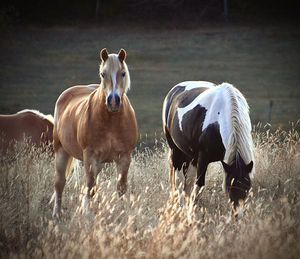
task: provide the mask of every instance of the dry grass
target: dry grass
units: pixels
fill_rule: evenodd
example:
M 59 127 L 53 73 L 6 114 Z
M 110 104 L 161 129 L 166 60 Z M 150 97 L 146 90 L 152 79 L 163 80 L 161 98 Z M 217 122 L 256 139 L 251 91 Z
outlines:
M 21 148 L 17 158 L 13 159 L 2 158 L 1 165 L 0 201 L 0 257 L 61 258 L 178 258 L 298 258 L 300 250 L 300 140 L 296 125 L 289 131 L 277 130 L 274 134 L 267 130 L 256 129 L 254 135 L 255 139 L 256 173 L 251 191 L 246 203 L 246 211 L 244 217 L 236 222 L 231 216 L 230 205 L 221 188 L 222 170 L 219 163 L 212 164 L 209 168 L 205 188 L 202 194 L 201 205 L 196 212 L 197 217 L 190 220 L 185 209 L 178 207 L 177 198 L 170 195 L 170 185 L 168 181 L 167 147 L 164 141 L 160 141 L 151 149 L 145 148 L 135 153 L 130 169 L 128 182 L 129 189 L 124 198 L 118 198 L 116 191 L 116 180 L 115 167 L 109 164 L 97 180 L 97 192 L 90 204 L 94 217 L 83 215 L 80 208 L 84 175 L 82 167 L 78 166 L 65 189 L 63 204 L 63 221 L 56 224 L 51 218 L 52 206 L 48 205 L 53 189 L 53 181 L 54 163 L 47 153 L 36 155 L 27 169 L 27 160 L 30 155 Z

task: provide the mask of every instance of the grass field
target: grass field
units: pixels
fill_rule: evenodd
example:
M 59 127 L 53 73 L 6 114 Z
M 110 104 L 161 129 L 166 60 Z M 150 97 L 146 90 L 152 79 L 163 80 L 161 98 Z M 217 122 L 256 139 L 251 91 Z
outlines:
M 297 121 L 300 116 L 300 57 L 299 53 L 300 35 L 298 28 L 290 25 L 238 26 L 229 25 L 225 26 L 196 26 L 191 29 L 162 28 L 156 29 L 149 27 L 144 28 L 136 26 L 130 29 L 124 26 L 100 27 L 77 27 L 23 28 L 2 32 L 0 39 L 0 71 L 1 75 L 0 90 L 0 113 L 12 113 L 25 108 L 37 109 L 45 113 L 53 113 L 55 101 L 61 92 L 68 87 L 77 84 L 99 82 L 98 70 L 99 60 L 99 51 L 106 46 L 110 52 L 116 52 L 122 47 L 128 51 L 127 63 L 131 72 L 132 88 L 128 95 L 136 111 L 141 137 L 149 136 L 147 141 L 153 141 L 155 135 L 161 137 L 161 109 L 164 96 L 172 86 L 179 82 L 187 80 L 204 80 L 220 83 L 224 81 L 232 83 L 244 93 L 250 103 L 252 123 L 255 124 L 260 121 L 264 124 L 267 120 L 270 100 L 274 100 L 271 123 L 275 128 L 279 126 L 288 127 L 289 121 Z
M 177 197 L 172 197 L 168 174 L 167 149 L 164 141 L 158 140 L 153 149 L 145 148 L 135 153 L 129 170 L 128 191 L 122 199 L 118 198 L 116 190 L 117 177 L 114 165 L 110 165 L 98 176 L 96 194 L 90 202 L 90 209 L 93 214 L 88 215 L 82 214 L 80 206 L 84 181 L 84 172 L 82 167 L 78 166 L 66 185 L 63 202 L 63 217 L 60 223 L 53 221 L 51 216 L 52 208 L 48 203 L 53 192 L 53 180 L 54 162 L 48 153 L 38 154 L 35 149 L 29 154 L 21 144 L 17 153 L 10 156 L 1 156 L 0 167 L 0 258 L 224 258 L 300 258 L 300 144 L 299 134 L 294 128 L 289 131 L 278 130 L 274 133 L 257 130 L 253 133 L 255 146 L 256 174 L 252 182 L 253 186 L 246 201 L 244 217 L 236 221 L 231 215 L 231 206 L 221 187 L 223 173 L 220 162 L 209 165 L 205 188 L 201 195 L 200 202 L 192 218 L 187 217 L 187 210 L 178 205 Z M 28 163 L 32 153 L 34 158 Z
M 33 149 L 30 154 L 22 144 L 13 155 L 0 157 L 0 258 L 224 258 L 300 258 L 300 154 L 299 123 L 290 128 L 289 121 L 297 121 L 300 117 L 300 32 L 297 27 L 280 25 L 256 26 L 216 26 L 196 26 L 192 29 L 136 27 L 130 29 L 123 27 L 81 27 L 21 28 L 1 32 L 0 43 L 0 113 L 12 113 L 25 108 L 37 109 L 45 113 L 53 113 L 55 101 L 63 90 L 75 84 L 98 82 L 99 51 L 104 47 L 115 53 L 122 47 L 128 52 L 127 64 L 131 73 L 132 88 L 128 94 L 136 112 L 141 136 L 129 170 L 128 191 L 122 199 L 118 198 L 116 191 L 117 174 L 114 165 L 108 165 L 97 179 L 97 192 L 89 204 L 94 216 L 83 215 L 80 207 L 84 182 L 84 169 L 79 165 L 67 183 L 64 194 L 62 223 L 52 221 L 52 205 L 48 204 L 53 191 L 54 160 L 49 153 L 40 153 Z M 269 102 L 273 101 L 272 122 L 273 128 L 284 127 L 276 132 L 258 128 L 253 131 L 255 147 L 256 173 L 250 193 L 246 202 L 244 217 L 237 221 L 232 218 L 230 204 L 221 187 L 223 170 L 218 162 L 209 166 L 205 188 L 193 218 L 188 218 L 186 209 L 178 206 L 177 197 L 172 196 L 168 176 L 167 147 L 165 141 L 161 139 L 161 106 L 165 95 L 174 84 L 187 80 L 204 80 L 220 83 L 224 81 L 232 83 L 244 93 L 250 105 L 252 124 L 267 122 Z M 151 148 L 142 144 L 153 143 Z

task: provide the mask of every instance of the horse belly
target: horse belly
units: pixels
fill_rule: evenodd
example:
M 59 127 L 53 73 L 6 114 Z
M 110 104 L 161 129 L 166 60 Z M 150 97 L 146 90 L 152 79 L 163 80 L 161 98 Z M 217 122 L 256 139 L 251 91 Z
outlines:
M 68 154 L 77 159 L 82 161 L 83 159 L 83 154 L 82 149 L 78 143 L 76 137 L 73 135 L 75 134 L 70 134 L 61 139 L 61 142 L 62 146 Z
M 118 136 L 109 136 L 102 140 L 104 141 L 99 142 L 99 144 L 95 149 L 96 153 L 99 154 L 100 158 L 103 162 L 111 162 L 117 159 L 118 159 L 125 154 L 131 153 L 134 148 L 135 144 L 130 144 L 122 138 L 118 138 Z

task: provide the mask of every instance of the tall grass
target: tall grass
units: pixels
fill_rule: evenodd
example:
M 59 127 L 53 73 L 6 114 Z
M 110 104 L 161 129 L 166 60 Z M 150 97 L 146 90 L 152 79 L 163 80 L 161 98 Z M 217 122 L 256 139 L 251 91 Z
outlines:
M 256 174 L 253 180 L 253 186 L 247 199 L 244 217 L 236 221 L 231 215 L 230 203 L 222 190 L 222 168 L 218 162 L 209 166 L 205 188 L 201 195 L 200 203 L 195 212 L 196 217 L 188 217 L 186 210 L 178 206 L 178 197 L 172 196 L 168 177 L 167 146 L 164 141 L 160 141 L 152 148 L 143 148 L 134 154 L 129 173 L 127 194 L 119 199 L 116 190 L 117 177 L 114 165 L 107 165 L 97 179 L 97 191 L 90 203 L 90 215 L 82 214 L 81 203 L 84 181 L 84 171 L 80 163 L 75 169 L 65 188 L 63 199 L 63 217 L 61 222 L 54 222 L 51 217 L 52 205 L 48 205 L 53 189 L 54 162 L 48 153 L 38 153 L 34 149 L 31 153 L 19 151 L 17 157 L 12 159 L 1 157 L 0 208 L 1 217 L 0 224 L 0 257 L 67 258 L 178 258 L 297 258 L 300 252 L 300 140 L 296 125 L 289 131 L 278 130 L 274 132 L 257 127 L 253 134 L 255 142 Z

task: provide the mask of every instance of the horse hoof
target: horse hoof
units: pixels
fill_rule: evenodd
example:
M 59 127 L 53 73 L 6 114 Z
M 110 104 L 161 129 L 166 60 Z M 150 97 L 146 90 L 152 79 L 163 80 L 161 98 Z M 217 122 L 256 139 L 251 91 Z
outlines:
M 52 216 L 53 220 L 57 223 L 61 222 L 61 215 L 59 214 L 54 214 L 53 212 Z
M 244 214 L 244 213 L 243 209 L 238 209 L 237 211 L 233 212 L 233 213 L 235 220 L 239 220 L 243 218 Z
M 117 188 L 119 197 L 121 197 L 125 194 L 127 190 L 127 186 L 122 184 L 118 183 Z
M 180 207 L 184 207 L 185 205 L 185 201 L 184 194 L 182 189 L 179 189 L 178 191 L 179 199 L 179 203 Z
M 60 221 L 61 217 L 61 213 L 60 210 L 59 210 L 55 207 L 54 207 L 52 215 L 52 218 L 57 221 Z

